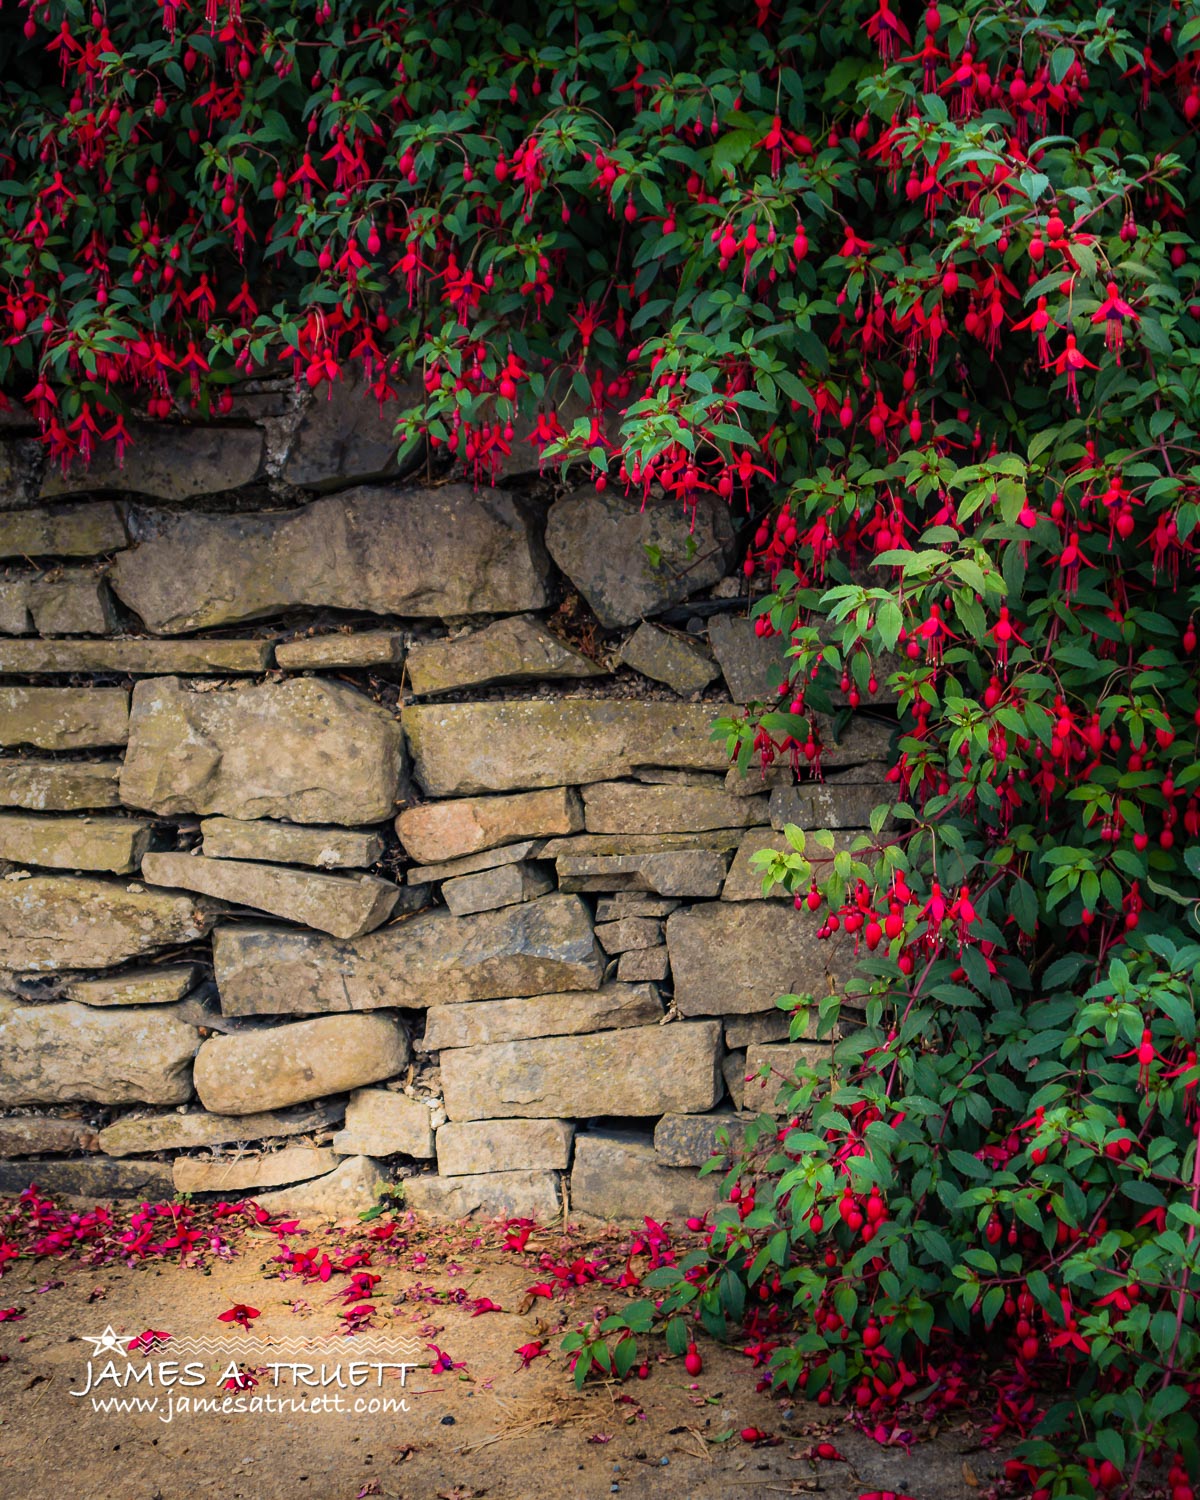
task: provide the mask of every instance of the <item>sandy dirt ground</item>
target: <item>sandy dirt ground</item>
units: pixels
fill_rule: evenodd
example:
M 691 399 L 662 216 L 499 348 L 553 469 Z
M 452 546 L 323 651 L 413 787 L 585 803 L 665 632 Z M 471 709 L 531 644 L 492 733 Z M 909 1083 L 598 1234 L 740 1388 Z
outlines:
M 200 1269 L 160 1258 L 134 1266 L 21 1256 L 2 1266 L 0 1309 L 15 1308 L 0 1324 L 0 1496 L 88 1500 L 341 1500 L 370 1496 L 423 1500 L 590 1500 L 594 1497 L 763 1497 L 816 1494 L 842 1500 L 882 1491 L 928 1500 L 987 1496 L 1000 1463 L 980 1449 L 969 1415 L 918 1435 L 911 1452 L 864 1436 L 851 1415 L 758 1392 L 752 1363 L 736 1349 L 701 1342 L 705 1368 L 695 1380 L 660 1344 L 650 1350 L 648 1378 L 588 1386 L 577 1395 L 560 1347 L 562 1332 L 631 1295 L 594 1283 L 549 1301 L 526 1294 L 545 1275 L 540 1255 L 602 1258 L 620 1268 L 627 1232 L 534 1233 L 520 1254 L 505 1249 L 499 1232 L 416 1226 L 400 1214 L 391 1242 L 370 1240 L 363 1226 L 287 1236 L 283 1243 L 341 1262 L 357 1252 L 371 1257 L 357 1268 L 380 1278 L 366 1296 L 349 1296 L 351 1269 L 323 1281 L 281 1274 L 277 1235 L 253 1229 L 240 1238 L 237 1256 Z M 352 1305 L 372 1308 L 369 1325 L 350 1336 L 343 1315 Z M 810 1456 L 817 1441 L 832 1441 L 850 1462 L 823 1462 Z M 239 1303 L 258 1310 L 248 1329 L 218 1316 Z M 517 1349 L 540 1342 L 548 1352 L 525 1367 Z M 148 1331 L 171 1336 L 130 1352 L 128 1344 Z M 742 1439 L 747 1426 L 770 1435 L 759 1445 Z M 240 1391 L 225 1386 L 246 1373 L 258 1382 Z M 477 1313 L 482 1298 L 504 1310 Z

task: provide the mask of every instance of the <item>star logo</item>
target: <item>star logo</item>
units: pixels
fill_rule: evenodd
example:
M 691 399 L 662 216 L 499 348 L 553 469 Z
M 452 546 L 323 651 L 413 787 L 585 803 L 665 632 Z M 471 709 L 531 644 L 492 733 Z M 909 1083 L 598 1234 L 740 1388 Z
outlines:
M 110 1324 L 100 1336 L 81 1336 L 81 1341 L 91 1343 L 93 1347 L 92 1359 L 108 1353 L 125 1354 L 125 1343 L 115 1332 Z

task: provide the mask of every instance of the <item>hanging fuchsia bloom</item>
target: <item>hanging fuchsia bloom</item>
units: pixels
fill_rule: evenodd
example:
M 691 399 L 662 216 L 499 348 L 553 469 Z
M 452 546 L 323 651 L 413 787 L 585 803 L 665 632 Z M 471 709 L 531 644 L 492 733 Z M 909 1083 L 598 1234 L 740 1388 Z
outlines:
M 1029 644 L 1019 635 L 1017 623 L 1011 620 L 1008 607 L 1001 606 L 997 623 L 987 637 L 997 648 L 997 661 L 1001 671 L 1007 671 L 1009 649 L 1013 643 L 1024 645 Z
M 1086 359 L 1078 349 L 1075 334 L 1068 334 L 1064 351 L 1055 359 L 1045 364 L 1043 368 L 1052 369 L 1056 375 L 1066 375 L 1068 397 L 1072 400 L 1078 411 L 1080 405 L 1077 383 L 1078 372 L 1084 369 L 1094 369 L 1098 368 L 1094 363 Z
M 886 62 L 894 59 L 898 52 L 898 43 L 911 44 L 911 33 L 891 8 L 888 0 L 879 0 L 879 9 L 865 24 L 866 32 L 878 46 L 881 58 Z
M 1012 325 L 1013 332 L 1028 328 L 1038 336 L 1038 357 L 1044 367 L 1049 367 L 1050 353 L 1045 331 L 1051 322 L 1047 308 L 1047 298 L 1039 295 L 1035 311 L 1027 318 Z
M 1129 303 L 1120 298 L 1116 284 L 1110 281 L 1106 287 L 1106 298 L 1091 318 L 1093 324 L 1104 323 L 1106 348 L 1115 354 L 1119 365 L 1125 338 L 1124 319 L 1138 321 L 1138 316 Z

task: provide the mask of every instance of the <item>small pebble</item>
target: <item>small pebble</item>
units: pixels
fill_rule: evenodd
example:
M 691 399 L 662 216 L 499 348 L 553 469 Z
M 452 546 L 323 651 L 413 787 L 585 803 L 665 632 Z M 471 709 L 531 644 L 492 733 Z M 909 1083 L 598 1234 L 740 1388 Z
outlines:
M 441 1425 L 455 1425 L 456 1420 L 454 1416 L 450 1414 L 446 1414 L 441 1420 Z
M 670 1461 L 668 1457 L 665 1456 L 660 1459 L 660 1466 L 668 1466 Z

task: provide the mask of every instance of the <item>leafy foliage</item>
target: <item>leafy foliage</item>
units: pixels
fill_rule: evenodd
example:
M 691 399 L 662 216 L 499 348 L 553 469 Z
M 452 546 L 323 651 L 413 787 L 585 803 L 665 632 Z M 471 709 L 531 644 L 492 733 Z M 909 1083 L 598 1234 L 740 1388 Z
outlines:
M 495 9 L 210 2 L 205 17 L 163 0 L 164 30 L 151 36 L 140 8 L 50 2 L 5 15 L 0 254 L 7 319 L 0 380 L 34 412 L 61 462 L 127 439 L 127 413 L 228 412 L 235 381 L 283 366 L 316 390 L 358 362 L 382 399 L 414 372 L 424 397 L 401 422 L 400 441 L 450 451 L 486 477 L 527 411 L 537 447 L 641 493 L 659 485 L 689 505 L 710 489 L 748 515 L 757 629 L 780 645 L 780 695 L 720 727 L 742 766 L 788 757 L 809 776 L 834 769 L 843 711 L 896 695 L 901 722 L 890 772 L 897 798 L 860 833 L 789 830 L 789 851 L 761 858 L 764 878 L 796 896 L 798 942 L 817 934 L 857 957 L 843 994 L 815 998 L 822 1036 L 857 1011 L 862 1020 L 794 1083 L 783 1124 L 763 1120 L 705 1255 L 653 1273 L 672 1348 L 683 1354 L 694 1314 L 715 1334 L 748 1324 L 754 1357 L 819 1399 L 847 1390 L 867 1415 L 955 1396 L 955 1361 L 971 1346 L 1003 1355 L 994 1437 L 1036 1434 L 1012 1473 L 1043 1495 L 1116 1494 L 1163 1459 L 1174 1500 L 1191 1500 L 1200 1371 L 1195 917 L 1200 890 L 1195 544 L 1200 488 L 1196 435 L 1200 274 L 1185 207 L 1195 199 L 1200 22 L 1193 0 L 1096 8 L 1069 0 L 915 6 L 848 0 L 838 7 L 604 4 Z M 577 1368 L 633 1366 L 642 1311 L 579 1336 Z

